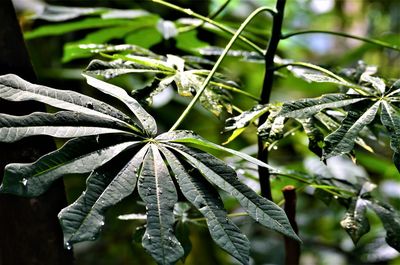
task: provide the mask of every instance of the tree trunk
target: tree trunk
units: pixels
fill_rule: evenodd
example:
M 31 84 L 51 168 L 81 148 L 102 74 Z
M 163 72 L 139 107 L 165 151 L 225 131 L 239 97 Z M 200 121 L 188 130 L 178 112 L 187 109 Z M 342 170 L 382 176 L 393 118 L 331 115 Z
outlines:
M 46 193 L 36 198 L 25 198 L 9 195 L 0 194 L 0 265 L 63 265 L 72 264 L 73 259 L 72 252 L 64 249 L 61 229 L 57 217 L 58 213 L 66 204 L 63 182 L 60 179 Z M 14 73 L 31 82 L 37 82 L 23 39 L 11 0 L 0 0 L 0 74 Z M 31 162 L 48 152 L 55 149 L 55 143 L 48 137 L 27 138 L 12 144 L 0 144 L 0 180 L 2 180 L 5 165 L 12 162 Z M 0 112 L 16 115 L 28 114 L 34 111 L 45 111 L 45 106 L 33 102 L 13 103 L 0 100 Z

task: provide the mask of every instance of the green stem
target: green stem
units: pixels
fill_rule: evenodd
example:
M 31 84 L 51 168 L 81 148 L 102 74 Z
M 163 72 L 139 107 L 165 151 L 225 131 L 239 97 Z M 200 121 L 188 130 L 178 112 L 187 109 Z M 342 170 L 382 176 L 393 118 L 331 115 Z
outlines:
M 233 35 L 235 34 L 235 31 L 227 27 L 220 23 L 216 22 L 213 20 L 207 17 L 201 15 L 194 12 L 190 9 L 185 9 L 170 3 L 166 2 L 162 0 L 152 0 L 153 2 L 161 4 L 165 6 L 181 12 L 186 14 L 187 15 L 197 18 L 214 26 L 224 31 Z M 239 39 L 247 44 L 260 54 L 264 54 L 264 50 L 246 38 L 242 36 L 238 36 Z M 276 13 L 271 9 L 266 7 L 263 7 L 263 11 L 266 11 L 272 14 Z
M 270 9 L 266 7 L 260 7 L 251 13 L 247 18 L 241 25 L 237 31 L 236 31 L 231 39 L 220 56 L 212 69 L 202 84 L 199 90 L 194 97 L 187 107 L 175 123 L 170 129 L 169 131 L 173 131 L 178 127 L 188 114 L 197 102 L 211 80 L 214 74 L 216 73 L 217 69 L 227 54 L 229 50 L 233 45 L 236 40 L 237 40 L 241 33 L 244 29 L 251 21 L 255 16 L 261 12 L 265 11 L 269 11 Z M 160 0 L 152 0 L 157 2 Z
M 308 30 L 304 31 L 300 31 L 286 34 L 282 35 L 281 39 L 286 39 L 297 35 L 312 34 L 327 34 L 339 36 L 354 39 L 368 43 L 376 45 L 395 50 L 400 51 L 400 47 L 396 45 L 394 45 L 381 41 L 368 38 L 361 37 L 346 33 L 332 31 L 318 30 Z
M 274 67 L 274 60 L 277 50 L 279 42 L 281 38 L 281 33 L 282 27 L 286 0 L 278 0 L 276 4 L 276 9 L 277 11 L 273 17 L 272 32 L 266 52 L 264 56 L 265 66 L 265 71 L 262 91 L 260 104 L 268 104 L 270 100 L 270 97 L 273 85 L 273 79 L 275 70 Z M 258 167 L 258 172 L 261 191 L 262 196 L 272 201 L 272 196 L 270 180 L 270 173 L 269 169 L 262 167 Z M 264 148 L 262 137 L 258 137 L 258 151 L 257 158 L 263 162 L 268 163 L 268 149 Z M 268 112 L 260 117 L 259 121 L 259 125 L 263 124 L 266 120 L 268 116 Z

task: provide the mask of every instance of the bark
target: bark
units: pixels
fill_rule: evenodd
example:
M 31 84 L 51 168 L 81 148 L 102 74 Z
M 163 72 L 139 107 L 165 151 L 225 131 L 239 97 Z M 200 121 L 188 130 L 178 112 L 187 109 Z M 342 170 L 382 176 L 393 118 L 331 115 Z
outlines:
M 63 181 L 59 180 L 46 193 L 36 198 L 24 198 L 11 195 L 0 194 L 0 265 L 63 265 L 72 264 L 73 259 L 72 252 L 64 249 L 61 229 L 57 217 L 59 210 L 66 206 L 66 202 Z M 21 33 L 11 0 L 0 0 L 0 74 L 14 73 L 31 82 L 37 82 Z M 0 144 L 0 180 L 2 180 L 5 165 L 12 162 L 31 162 L 48 152 L 55 149 L 55 145 L 51 138 L 45 137 L 28 138 L 12 144 Z M 44 111 L 45 107 L 41 104 L 32 102 L 18 103 L 13 103 L 1 100 L 0 105 L 0 112 L 16 115 L 28 114 L 33 111 Z

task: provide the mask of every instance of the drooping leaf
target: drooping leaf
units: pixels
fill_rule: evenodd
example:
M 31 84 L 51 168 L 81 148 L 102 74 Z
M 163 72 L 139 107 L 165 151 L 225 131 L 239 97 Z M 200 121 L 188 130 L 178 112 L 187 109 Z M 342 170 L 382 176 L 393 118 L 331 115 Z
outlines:
M 387 204 L 373 200 L 368 206 L 377 214 L 381 221 L 386 231 L 386 241 L 389 245 L 395 249 L 400 252 L 400 236 L 399 238 L 400 230 L 400 216 L 394 208 Z
M 173 154 L 168 150 L 163 148 L 162 151 L 166 158 L 173 172 L 184 195 L 204 216 L 206 218 L 208 227 L 212 238 L 220 247 L 237 259 L 243 264 L 248 264 L 249 258 L 249 252 L 250 244 L 248 240 L 240 231 L 227 217 L 227 213 L 224 209 L 222 201 L 220 197 L 213 187 L 194 169 L 186 169 L 174 154 Z
M 268 116 L 265 122 L 259 126 L 257 131 L 259 136 L 265 140 L 268 145 L 269 145 L 275 141 L 280 140 L 283 136 L 283 131 L 284 127 L 285 117 L 281 116 L 278 116 L 282 108 L 280 104 L 275 104 L 277 105 L 270 104 L 268 114 Z
M 371 76 L 371 74 L 367 72 L 364 72 L 360 77 L 360 82 L 364 82 L 372 85 L 373 88 L 382 95 L 384 94 L 386 90 L 386 86 L 384 80 L 378 77 Z
M 107 208 L 116 204 L 124 198 L 132 193 L 136 185 L 137 175 L 144 156 L 146 154 L 148 146 L 145 146 L 136 154 L 128 160 L 120 155 L 112 160 L 91 172 L 86 184 L 87 188 L 75 202 L 61 211 L 58 215 L 64 234 L 64 244 L 67 246 L 77 242 L 96 239 L 104 223 L 104 215 Z
M 339 224 L 344 228 L 351 238 L 355 245 L 362 236 L 369 232 L 370 226 L 368 219 L 366 215 L 366 211 L 368 202 L 359 196 L 351 200 L 349 208 L 348 208 L 344 217 Z
M 335 131 L 326 137 L 325 141 L 324 152 L 323 157 L 326 159 L 333 156 L 344 154 L 349 152 L 353 149 L 354 143 L 360 131 L 371 122 L 375 118 L 381 102 L 362 102 L 355 104 L 352 108 L 348 113 L 346 117 L 342 122 L 341 126 Z
M 184 143 L 193 144 L 200 147 L 209 148 L 216 150 L 226 152 L 235 155 L 256 165 L 267 168 L 271 170 L 276 171 L 276 169 L 261 161 L 256 159 L 251 156 L 241 152 L 215 144 L 205 139 L 191 131 L 185 130 L 178 130 L 180 131 L 167 132 L 160 135 L 155 138 L 162 142 L 171 142 Z
M 381 108 L 381 121 L 382 123 L 388 131 L 390 135 L 390 140 L 391 138 L 390 144 L 391 148 L 394 152 L 393 160 L 396 167 L 400 172 L 400 160 L 398 159 L 400 152 L 400 114 L 398 109 L 394 106 L 386 101 L 382 101 Z
M 209 154 L 204 152 L 186 147 L 182 145 L 177 145 L 169 144 L 172 148 L 178 152 L 210 182 L 234 196 L 242 206 L 247 213 L 255 220 L 264 226 L 299 241 L 300 240 L 292 228 L 283 210 L 272 202 L 258 195 L 251 189 L 247 186 L 239 181 L 234 170 L 221 161 Z
M 321 157 L 323 153 L 322 150 L 321 146 L 318 144 L 323 142 L 324 138 L 324 136 L 320 129 L 316 126 L 316 121 L 318 120 L 314 117 L 310 117 L 312 118 L 304 119 L 298 119 L 298 120 L 301 124 L 307 136 L 309 141 L 308 146 L 309 150 L 311 151 L 320 157 Z
M 137 142 L 133 138 L 122 135 L 108 134 L 110 135 L 87 136 L 73 139 L 67 142 L 63 147 L 40 158 L 36 162 L 28 164 L 8 164 L 5 168 L 4 178 L 0 190 L 3 193 L 9 193 L 24 196 L 34 197 L 39 195 L 46 191 L 52 182 L 64 175 L 78 173 L 87 173 L 97 168 L 113 158 L 123 151 L 134 146 Z
M 38 135 L 48 135 L 60 138 L 71 138 L 83 136 L 113 133 L 132 133 L 132 128 L 127 127 L 124 123 L 105 118 L 99 119 L 95 116 L 69 111 L 61 111 L 54 114 L 37 112 L 24 116 L 15 116 L 4 114 L 0 114 L 0 142 L 13 142 L 29 136 Z
M 44 86 L 32 84 L 13 74 L 6 75 L 0 76 L 0 98 L 11 101 L 27 101 L 32 100 L 41 102 L 58 108 L 96 116 L 101 118 L 112 119 L 121 122 L 129 122 L 130 118 L 119 110 L 105 103 L 95 99 L 70 90 L 59 90 Z
M 361 97 L 356 95 L 336 94 L 328 94 L 322 96 L 318 98 L 304 99 L 283 104 L 282 109 L 279 115 L 284 117 L 301 118 L 307 118 L 325 109 L 330 108 L 338 108 L 346 106 L 366 99 L 365 97 Z
M 184 251 L 180 243 L 176 238 L 173 232 L 174 219 L 173 210 L 174 206 L 177 201 L 177 193 L 167 167 L 159 151 L 155 145 L 151 144 L 149 150 L 144 159 L 143 165 L 140 174 L 138 187 L 139 195 L 146 204 L 147 212 L 147 228 L 142 240 L 143 247 L 148 251 L 158 264 L 173 264 L 184 255 Z
M 133 98 L 129 96 L 125 90 L 121 88 L 103 81 L 87 75 L 83 74 L 86 79 L 88 84 L 98 89 L 104 93 L 108 94 L 118 99 L 124 103 L 132 112 L 136 117 L 142 125 L 146 133 L 150 136 L 156 135 L 157 131 L 157 126 L 154 118 L 150 114 L 146 112 L 140 104 Z

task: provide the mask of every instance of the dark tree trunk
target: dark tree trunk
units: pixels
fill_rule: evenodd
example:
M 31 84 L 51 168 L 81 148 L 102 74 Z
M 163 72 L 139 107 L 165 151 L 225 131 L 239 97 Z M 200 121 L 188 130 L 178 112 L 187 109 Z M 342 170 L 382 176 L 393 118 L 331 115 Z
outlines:
M 59 210 L 66 206 L 65 194 L 62 179 L 53 185 L 48 192 L 37 198 L 25 198 L 9 195 L 0 194 L 0 265 L 63 265 L 72 264 L 73 259 L 72 252 L 63 249 L 62 232 L 57 217 Z M 37 82 L 21 33 L 11 0 L 0 0 L 0 74 L 14 73 L 31 82 Z M 2 180 L 5 165 L 12 162 L 31 162 L 48 152 L 55 149 L 55 144 L 50 138 L 42 137 L 24 139 L 14 144 L 0 144 L 0 180 Z M 44 106 L 33 102 L 15 103 L 0 101 L 0 112 L 18 115 L 26 114 L 35 111 L 44 111 Z

